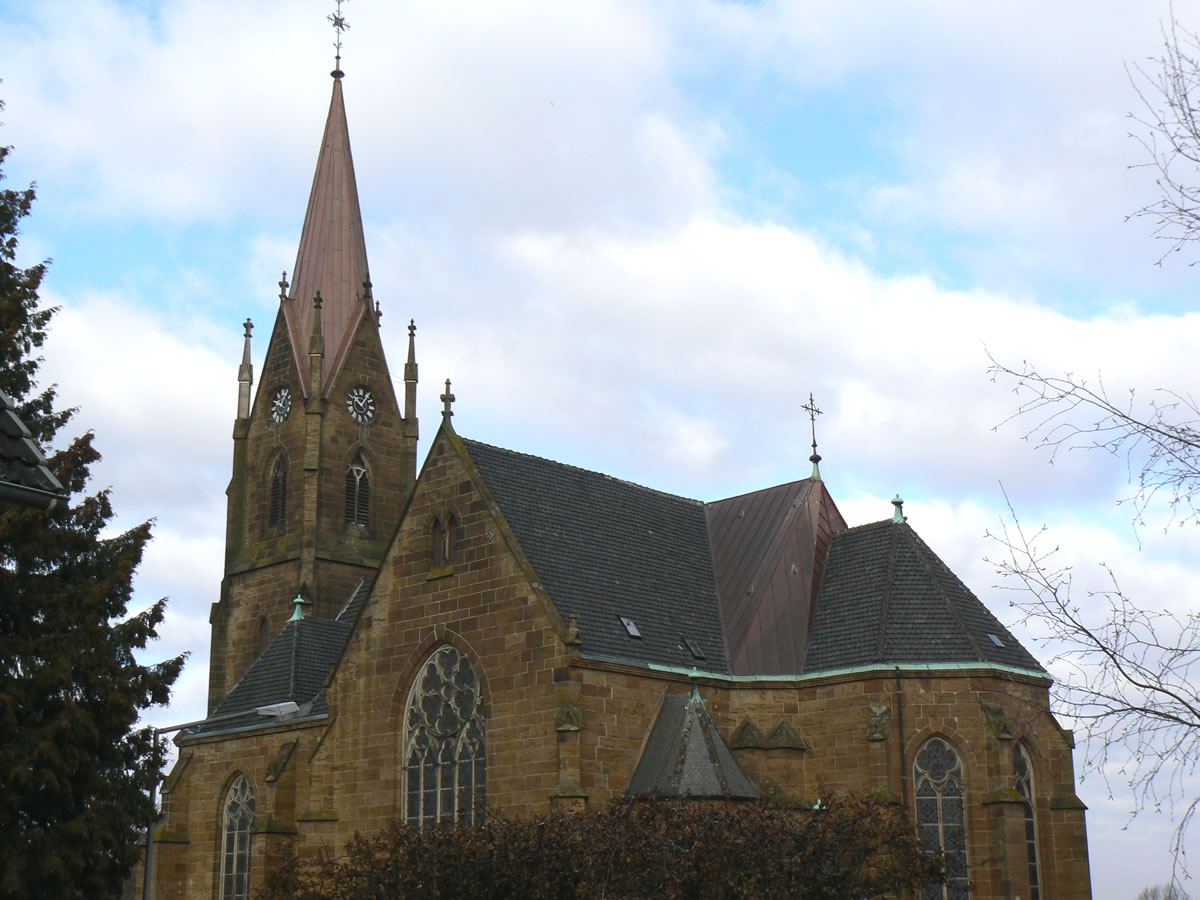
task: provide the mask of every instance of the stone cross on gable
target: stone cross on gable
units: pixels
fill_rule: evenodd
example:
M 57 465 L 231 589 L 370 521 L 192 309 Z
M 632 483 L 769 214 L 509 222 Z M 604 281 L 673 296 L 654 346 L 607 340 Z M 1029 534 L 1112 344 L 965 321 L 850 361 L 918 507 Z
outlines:
M 251 337 L 251 333 L 253 326 L 252 320 L 248 317 L 244 323 L 244 335 L 247 339 Z
M 456 399 L 454 394 L 450 392 L 451 383 L 448 377 L 445 382 L 445 393 L 438 398 L 443 401 L 444 407 L 442 413 L 444 420 L 448 420 L 453 414 L 451 405 Z
M 279 298 L 281 302 L 287 300 L 287 291 L 290 286 L 286 276 L 286 270 L 282 272 L 281 280 L 277 283 L 280 289 Z

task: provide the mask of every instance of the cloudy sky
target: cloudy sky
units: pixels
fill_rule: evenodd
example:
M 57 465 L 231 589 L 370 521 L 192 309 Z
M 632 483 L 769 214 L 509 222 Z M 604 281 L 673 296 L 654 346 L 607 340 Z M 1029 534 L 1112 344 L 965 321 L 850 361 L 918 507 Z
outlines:
M 1004 620 L 1014 618 L 985 558 L 1007 494 L 1024 522 L 1049 525 L 1085 588 L 1105 561 L 1144 606 L 1200 607 L 1200 544 L 1194 528 L 1166 528 L 1156 513 L 1136 534 L 1119 500 L 1131 491 L 1122 461 L 1076 453 L 1050 462 L 1005 421 L 1015 406 L 1009 386 L 989 379 L 987 357 L 1098 376 L 1112 389 L 1194 391 L 1200 321 L 1191 304 L 1199 274 L 1179 255 L 1156 267 L 1163 248 L 1130 212 L 1156 197 L 1127 113 L 1139 107 L 1124 67 L 1159 53 L 1165 4 L 1115 0 L 990 4 L 584 0 L 573 2 L 348 1 L 344 85 L 373 278 L 392 362 L 403 359 L 404 323 L 416 319 L 426 437 L 434 431 L 440 380 L 452 377 L 460 433 L 707 500 L 807 475 L 809 391 L 824 412 L 817 422 L 824 477 L 852 525 L 887 517 L 898 491 L 914 527 Z M 153 516 L 156 535 L 137 580 L 138 603 L 171 597 L 158 655 L 192 652 L 172 708 L 153 714 L 156 725 L 203 715 L 210 603 L 217 598 L 242 319 L 258 322 L 260 364 L 282 269 L 291 270 L 330 91 L 332 0 L 0 0 L 0 84 L 10 187 L 36 180 L 40 199 L 21 236 L 24 261 L 54 258 L 42 298 L 59 306 L 43 368 L 106 455 L 95 482 L 112 487 L 123 526 Z M 1169 817 L 1146 812 L 1126 826 L 1133 803 L 1114 772 L 1110 791 L 1094 772 L 1084 779 L 1096 897 L 1124 898 L 1169 875 Z M 1200 29 L 1200 1 L 1175 0 L 1176 17 Z

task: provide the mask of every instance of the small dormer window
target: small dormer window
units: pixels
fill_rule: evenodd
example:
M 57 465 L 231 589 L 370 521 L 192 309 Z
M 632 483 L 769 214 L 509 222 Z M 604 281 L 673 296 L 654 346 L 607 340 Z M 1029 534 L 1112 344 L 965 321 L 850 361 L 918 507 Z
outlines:
M 705 655 L 700 646 L 696 641 L 689 637 L 684 636 L 682 639 L 688 650 L 694 659 L 702 660 L 706 658 Z
M 1005 646 L 1001 639 L 997 635 L 993 633 L 987 633 L 987 636 L 996 647 L 1002 648 Z
M 633 638 L 641 638 L 642 636 L 633 619 L 625 616 L 618 616 L 619 620 L 624 627 L 628 635 Z

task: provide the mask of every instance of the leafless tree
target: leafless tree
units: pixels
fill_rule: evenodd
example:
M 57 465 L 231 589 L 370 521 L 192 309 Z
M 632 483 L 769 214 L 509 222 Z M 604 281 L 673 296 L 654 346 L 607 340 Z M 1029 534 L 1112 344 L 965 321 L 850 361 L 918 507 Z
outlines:
M 1162 607 L 1161 598 L 1132 597 L 1122 589 L 1116 574 L 1102 563 L 1103 587 L 1084 591 L 1075 590 L 1073 570 L 1061 562 L 1048 529 L 1024 527 L 1010 504 L 1007 516 L 993 535 L 1000 551 L 990 560 L 1002 576 L 1001 587 L 1013 590 L 1010 605 L 1051 656 L 1048 662 L 1056 674 L 1055 697 L 1060 709 L 1081 731 L 1084 768 L 1102 774 L 1112 791 L 1115 782 L 1126 782 L 1135 799 L 1135 813 L 1150 809 L 1171 813 L 1176 823 L 1171 848 L 1185 873 L 1184 837 L 1200 805 L 1195 778 L 1200 750 L 1200 612 L 1177 613 Z M 1007 423 L 1019 422 L 1025 438 L 1053 458 L 1068 450 L 1097 450 L 1120 458 L 1130 473 L 1134 519 L 1141 523 L 1150 507 L 1166 507 L 1172 522 L 1200 524 L 1200 412 L 1191 397 L 1162 389 L 1143 402 L 1133 390 L 1112 398 L 1100 378 L 1090 381 L 1073 375 L 1047 376 L 1028 364 L 1012 369 L 992 359 L 990 370 L 994 380 L 1012 386 L 1018 407 Z
M 1130 81 L 1141 102 L 1141 111 L 1129 114 L 1136 127 L 1130 135 L 1145 148 L 1148 159 L 1136 167 L 1147 167 L 1155 172 L 1159 198 L 1133 212 L 1130 217 L 1149 218 L 1153 224 L 1155 236 L 1168 244 L 1158 262 L 1188 246 L 1200 236 L 1200 75 L 1200 36 L 1178 24 L 1172 12 L 1162 29 L 1163 45 L 1162 56 L 1126 66 Z M 1188 263 L 1194 265 L 1200 257 Z
M 1183 889 L 1172 883 L 1166 883 L 1145 888 L 1138 894 L 1135 900 L 1190 900 L 1190 896 Z

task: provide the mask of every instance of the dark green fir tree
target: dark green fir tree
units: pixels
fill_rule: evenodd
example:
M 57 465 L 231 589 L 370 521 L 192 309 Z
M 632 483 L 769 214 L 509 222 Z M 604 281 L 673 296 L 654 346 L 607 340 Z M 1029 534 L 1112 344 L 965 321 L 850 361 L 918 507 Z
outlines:
M 47 266 L 17 266 L 18 230 L 35 197 L 32 189 L 0 189 L 0 389 L 9 394 L 71 501 L 51 513 L 0 502 L 0 898 L 115 898 L 137 861 L 142 834 L 152 815 L 151 787 L 159 776 L 164 757 L 148 728 L 137 728 L 139 711 L 165 702 L 185 660 L 180 656 L 156 665 L 140 665 L 134 655 L 153 639 L 164 615 L 165 600 L 136 615 L 128 615 L 133 576 L 151 534 L 149 521 L 116 536 L 105 533 L 113 512 L 108 490 L 86 495 L 90 466 L 100 458 L 90 433 L 72 438 L 60 434 L 74 410 L 57 406 L 54 386 L 38 389 L 39 354 L 55 309 L 40 307 L 38 291 Z M 0 180 L 9 148 L 0 147 Z

